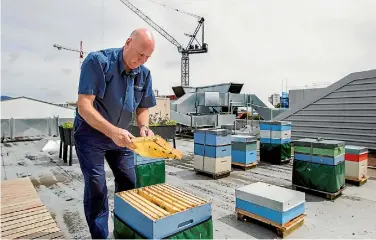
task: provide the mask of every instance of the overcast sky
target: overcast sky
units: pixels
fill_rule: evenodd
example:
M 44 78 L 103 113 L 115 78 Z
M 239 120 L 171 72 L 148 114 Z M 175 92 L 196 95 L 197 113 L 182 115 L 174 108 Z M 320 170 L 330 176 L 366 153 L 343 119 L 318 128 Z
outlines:
M 190 86 L 197 86 L 228 82 L 237 82 L 244 83 L 243 92 L 254 93 L 265 99 L 274 92 L 282 92 L 282 79 L 287 79 L 288 89 L 296 88 L 314 84 L 333 83 L 353 72 L 376 68 L 376 0 L 298 0 L 294 1 L 234 0 L 161 0 L 161 2 L 173 7 L 205 17 L 205 39 L 209 46 L 208 54 L 192 55 L 190 59 Z M 56 44 L 79 49 L 79 41 L 83 41 L 84 51 L 91 51 L 103 48 L 121 47 L 132 30 L 139 27 L 150 27 L 119 0 L 1 0 L 1 95 L 26 96 L 53 102 L 75 101 L 79 77 L 79 53 L 58 50 L 51 45 Z M 172 94 L 172 87 L 180 84 L 180 55 L 173 45 L 153 30 L 157 39 L 154 55 L 146 64 L 152 72 L 154 89 L 158 89 L 161 94 Z M 185 46 L 189 39 L 183 33 L 192 33 L 197 24 L 196 19 L 176 12 L 147 0 L 130 0 L 140 9 Z

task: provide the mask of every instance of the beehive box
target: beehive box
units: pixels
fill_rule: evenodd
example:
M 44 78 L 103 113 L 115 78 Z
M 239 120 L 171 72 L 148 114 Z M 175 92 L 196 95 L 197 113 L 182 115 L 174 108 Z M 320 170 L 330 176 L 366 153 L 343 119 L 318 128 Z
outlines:
M 166 159 L 162 158 L 155 158 L 143 157 L 139 155 L 136 153 L 134 153 L 134 164 L 135 166 L 140 165 L 147 164 L 155 162 L 163 161 Z
M 116 193 L 114 200 L 114 212 L 119 219 L 132 229 L 139 233 L 146 238 L 151 239 L 161 239 L 172 235 L 178 232 L 182 231 L 207 220 L 211 217 L 211 203 L 205 200 L 172 186 L 168 184 L 159 184 L 155 185 Z
M 195 155 L 194 158 L 194 168 L 196 171 L 200 171 L 208 173 L 214 175 L 218 174 L 223 173 L 231 172 L 231 165 L 232 161 L 231 160 L 231 156 L 229 156 L 218 158 L 205 157 L 197 155 Z
M 292 177 L 293 184 L 301 187 L 310 188 L 308 189 L 334 194 L 344 187 L 345 183 L 345 174 L 344 151 L 345 142 L 340 141 L 304 138 L 294 142 L 294 159 Z
M 280 164 L 291 160 L 291 122 L 281 121 L 265 121 L 260 123 L 260 161 L 269 162 L 273 164 Z
M 242 135 L 235 135 L 233 136 L 232 136 L 231 157 L 231 161 L 234 162 L 244 164 L 248 164 L 253 163 L 257 161 L 257 141 L 256 137 L 252 136 Z
M 327 140 L 321 140 L 323 141 L 312 139 L 302 139 L 294 142 L 294 148 L 295 159 L 297 160 L 328 165 L 336 165 L 341 162 L 344 162 L 345 153 L 344 150 L 345 142 L 341 141 Z
M 173 235 L 167 237 L 166 239 L 213 239 L 213 220 L 214 219 L 210 218 L 203 222 L 181 231 Z M 115 239 L 147 239 L 138 233 L 123 222 L 114 214 L 114 229 L 113 234 Z
M 194 143 L 205 145 L 217 146 L 230 145 L 231 143 L 231 131 L 227 129 L 199 129 L 194 131 Z
M 281 144 L 290 143 L 291 141 L 291 122 L 281 121 L 263 121 L 265 122 L 260 122 L 260 143 L 275 144 Z
M 165 162 L 164 160 L 162 161 L 158 161 L 149 163 L 141 164 L 135 166 L 136 182 L 136 188 L 138 188 L 152 185 L 156 184 L 165 183 L 166 177 L 165 166 Z
M 301 192 L 261 182 L 257 182 L 239 188 L 235 190 L 236 204 L 236 209 L 238 209 L 256 216 L 260 218 L 274 223 L 280 225 L 286 224 L 293 219 L 305 213 L 305 194 Z
M 368 157 L 368 149 L 365 147 L 358 146 L 346 145 L 345 150 L 345 167 L 346 175 L 345 173 L 346 178 L 350 179 L 351 180 L 359 180 L 363 179 L 367 177 Z
M 209 174 L 215 178 L 220 175 L 228 174 L 231 170 L 231 131 L 224 129 L 201 129 L 195 131 L 194 140 L 194 169 L 199 172 L 203 172 Z

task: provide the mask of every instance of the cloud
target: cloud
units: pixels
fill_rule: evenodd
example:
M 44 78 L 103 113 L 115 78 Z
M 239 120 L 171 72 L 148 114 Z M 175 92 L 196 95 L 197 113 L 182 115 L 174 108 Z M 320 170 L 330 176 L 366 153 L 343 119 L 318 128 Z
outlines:
M 287 79 L 290 88 L 321 82 L 335 82 L 351 72 L 373 69 L 376 61 L 376 17 L 374 13 L 376 2 L 372 0 L 318 0 L 312 1 L 290 0 L 281 1 L 277 0 L 260 1 L 252 0 L 178 0 L 160 1 L 170 6 L 205 17 L 205 40 L 209 46 L 209 53 L 190 56 L 190 83 L 194 86 L 228 82 L 245 82 L 243 92 L 254 93 L 265 99 L 269 95 L 282 90 L 282 80 Z M 76 99 L 79 74 L 79 53 L 59 50 L 51 46 L 57 44 L 77 49 L 81 40 L 85 51 L 91 51 L 104 48 L 121 47 L 132 30 L 139 27 L 151 27 L 118 0 L 47 1 L 37 0 L 31 1 L 9 0 L 2 3 L 2 94 L 15 96 L 23 95 L 54 102 L 64 102 Z M 172 93 L 171 87 L 180 84 L 180 56 L 176 47 L 153 29 L 158 45 L 152 57 L 146 65 L 152 70 L 153 85 L 161 93 Z M 192 33 L 197 24 L 196 19 L 145 0 L 131 0 L 132 3 L 163 28 L 185 47 L 189 39 L 183 33 Z M 58 89 L 62 94 L 55 94 Z

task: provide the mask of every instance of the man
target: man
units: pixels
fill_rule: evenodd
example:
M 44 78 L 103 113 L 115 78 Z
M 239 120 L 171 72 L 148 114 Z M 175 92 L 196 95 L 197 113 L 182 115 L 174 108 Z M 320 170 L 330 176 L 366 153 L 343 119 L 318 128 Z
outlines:
M 148 127 L 149 115 L 148 108 L 155 106 L 156 102 L 152 87 L 152 78 L 149 70 L 143 65 L 153 53 L 155 44 L 154 38 L 150 31 L 143 29 L 134 30 L 123 47 L 118 49 L 106 49 L 88 54 L 82 65 L 78 93 L 77 111 L 73 130 L 77 155 L 84 178 L 85 183 L 84 194 L 84 207 L 86 218 L 92 238 L 108 238 L 108 216 L 109 216 L 106 180 L 104 165 L 104 159 L 106 159 L 115 177 L 115 192 L 127 190 L 135 188 L 135 174 L 133 160 L 133 146 L 131 140 L 134 136 L 126 130 L 133 121 L 134 114 L 142 136 L 150 136 L 154 134 Z

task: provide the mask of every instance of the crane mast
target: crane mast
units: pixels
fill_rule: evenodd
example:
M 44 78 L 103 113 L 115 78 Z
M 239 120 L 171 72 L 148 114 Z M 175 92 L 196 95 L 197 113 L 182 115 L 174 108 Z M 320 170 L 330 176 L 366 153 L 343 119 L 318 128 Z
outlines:
M 208 53 L 208 45 L 204 41 L 204 18 L 191 14 L 188 15 L 194 16 L 198 18 L 198 25 L 195 30 L 193 34 L 189 35 L 190 34 L 184 34 L 190 37 L 190 40 L 188 44 L 185 48 L 173 37 L 161 27 L 153 21 L 140 10 L 129 1 L 127 0 L 120 0 L 122 3 L 135 13 L 148 24 L 165 38 L 170 42 L 178 48 L 178 52 L 182 54 L 181 61 L 181 86 L 189 86 L 189 70 L 190 72 L 189 63 L 189 55 L 191 54 Z M 201 44 L 196 38 L 196 37 L 201 27 L 202 31 L 202 35 Z M 193 43 L 195 40 L 197 44 L 193 45 Z

